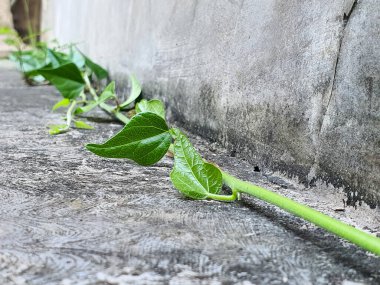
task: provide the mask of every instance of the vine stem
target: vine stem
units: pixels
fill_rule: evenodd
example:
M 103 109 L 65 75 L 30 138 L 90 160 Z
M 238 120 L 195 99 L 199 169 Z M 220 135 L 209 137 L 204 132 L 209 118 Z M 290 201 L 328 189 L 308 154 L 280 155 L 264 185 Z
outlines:
M 105 103 L 100 103 L 99 106 L 110 115 L 116 117 L 117 119 L 125 124 L 126 124 L 130 121 L 129 118 L 124 115 L 118 110 L 111 106 Z M 98 95 L 97 95 L 95 90 L 92 86 L 89 79 L 87 74 L 85 72 L 83 76 L 87 87 L 90 93 L 96 101 L 99 99 Z
M 380 239 L 370 234 L 364 232 L 328 216 L 307 206 L 303 205 L 281 195 L 239 179 L 221 170 L 224 183 L 232 189 L 236 189 L 239 193 L 245 193 L 279 207 L 284 210 L 308 221 L 330 232 L 359 246 L 368 251 L 380 256 Z
M 215 200 L 226 202 L 232 202 L 238 199 L 239 192 L 236 189 L 232 189 L 232 194 L 230 195 L 223 195 L 208 193 L 207 196 L 209 198 Z
M 67 111 L 66 120 L 66 124 L 68 129 L 70 127 L 73 115 L 74 109 L 77 104 L 77 101 L 75 100 L 73 100 L 70 106 Z

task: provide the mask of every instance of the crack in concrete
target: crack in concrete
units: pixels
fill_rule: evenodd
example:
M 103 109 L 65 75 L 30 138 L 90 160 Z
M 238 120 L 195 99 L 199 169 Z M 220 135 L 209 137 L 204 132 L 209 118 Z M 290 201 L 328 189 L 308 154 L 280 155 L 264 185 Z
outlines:
M 334 63 L 333 74 L 332 79 L 332 83 L 329 91 L 328 100 L 326 107 L 322 110 L 323 114 L 322 115 L 322 121 L 320 127 L 318 136 L 319 136 L 323 128 L 324 123 L 327 112 L 330 106 L 331 100 L 333 96 L 334 87 L 336 82 L 336 79 L 337 69 L 340 57 L 342 44 L 345 34 L 345 30 L 348 22 L 351 16 L 351 15 L 357 4 L 357 0 L 353 0 L 350 4 L 349 8 L 344 11 L 343 17 L 343 21 L 341 29 L 341 35 L 339 38 L 338 50 L 337 51 L 336 59 Z
M 336 81 L 336 77 L 341 51 L 343 41 L 345 34 L 345 30 L 354 9 L 356 8 L 358 0 L 350 0 L 349 2 L 345 2 L 346 4 L 343 13 L 343 18 L 342 25 L 340 31 L 340 35 L 338 41 L 338 46 L 336 56 L 334 63 L 332 78 L 329 90 L 328 91 L 328 100 L 326 105 L 323 109 L 323 98 L 322 100 L 322 104 L 320 120 L 318 131 L 316 147 L 316 151 L 313 164 L 309 172 L 308 177 L 310 184 L 316 179 L 318 166 L 319 166 L 319 157 L 320 155 L 318 147 L 320 143 L 320 137 L 323 127 L 325 123 L 326 115 L 330 107 L 331 102 Z

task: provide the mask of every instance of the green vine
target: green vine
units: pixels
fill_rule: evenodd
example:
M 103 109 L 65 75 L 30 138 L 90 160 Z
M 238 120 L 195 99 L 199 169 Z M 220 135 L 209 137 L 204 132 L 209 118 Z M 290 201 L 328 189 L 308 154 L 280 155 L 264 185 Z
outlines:
M 133 75 L 130 77 L 131 87 L 131 92 L 127 99 L 123 102 L 119 103 L 119 99 L 115 91 L 115 82 L 111 82 L 104 89 L 98 88 L 108 79 L 109 75 L 106 69 L 93 61 L 82 52 L 73 44 L 62 46 L 56 44 L 50 48 L 47 43 L 38 42 L 29 47 L 25 47 L 24 42 L 26 38 L 20 38 L 16 32 L 8 28 L 0 28 L 0 34 L 8 36 L 4 42 L 12 46 L 17 50 L 10 54 L 10 60 L 16 63 L 18 67 L 23 73 L 26 81 L 32 84 L 44 84 L 48 83 L 54 85 L 63 98 L 53 108 L 54 111 L 60 108 L 68 108 L 64 124 L 49 125 L 49 133 L 55 135 L 67 132 L 72 127 L 84 129 L 93 129 L 93 127 L 76 118 L 98 107 L 103 110 L 110 116 L 124 124 L 128 123 L 129 119 L 124 112 L 132 109 L 131 105 L 139 96 L 141 92 L 141 88 L 139 83 Z
M 87 144 L 87 149 L 100 156 L 111 158 L 124 158 L 131 159 L 141 165 L 147 166 L 157 162 L 170 150 L 174 155 L 174 166 L 170 174 L 171 181 L 176 189 L 184 195 L 192 199 L 202 200 L 208 199 L 226 202 L 232 202 L 239 198 L 241 194 L 246 194 L 267 202 L 308 221 L 334 234 L 355 244 L 368 251 L 380 256 L 380 238 L 364 232 L 302 204 L 246 181 L 241 180 L 223 171 L 216 165 L 205 161 L 192 145 L 188 138 L 179 130 L 175 128 L 169 128 L 165 120 L 163 105 L 157 109 L 156 100 L 142 102 L 136 106 L 137 113 L 122 130 L 103 144 Z M 223 183 L 232 190 L 232 195 L 220 195 Z M 144 108 L 138 106 L 143 103 Z
M 268 190 L 237 178 L 223 171 L 216 165 L 204 160 L 184 134 L 178 129 L 169 127 L 165 119 L 165 111 L 164 104 L 158 100 L 142 100 L 135 104 L 135 111 L 136 115 L 129 119 L 124 112 L 133 109 L 129 107 L 138 98 L 141 92 L 140 84 L 134 76 L 130 76 L 131 92 L 129 96 L 124 102 L 120 102 L 115 90 L 115 81 L 110 82 L 104 89 L 98 88 L 109 76 L 107 71 L 86 56 L 73 45 L 61 47 L 48 48 L 46 43 L 37 43 L 31 49 L 23 50 L 21 40 L 14 31 L 2 28 L 0 34 L 8 34 L 7 43 L 16 47 L 16 51 L 11 54 L 10 59 L 15 62 L 24 74 L 26 80 L 34 84 L 39 84 L 47 82 L 55 86 L 62 96 L 62 100 L 53 106 L 53 111 L 62 108 L 67 108 L 65 124 L 54 125 L 50 126 L 50 134 L 55 135 L 69 131 L 72 126 L 83 129 L 92 129 L 93 127 L 77 119 L 81 115 L 99 107 L 109 115 L 125 124 L 124 128 L 114 136 L 102 144 L 88 144 L 86 149 L 100 156 L 110 158 L 123 158 L 130 159 L 143 166 L 147 166 L 157 163 L 168 151 L 174 154 L 174 166 L 170 174 L 171 181 L 176 189 L 184 195 L 192 199 L 202 200 L 207 199 L 226 202 L 232 202 L 240 198 L 240 194 L 246 194 L 267 202 L 308 221 L 334 234 L 355 244 L 368 251 L 380 256 L 380 238 L 373 236 L 290 199 Z M 224 195 L 220 194 L 223 184 L 231 188 L 231 195 Z

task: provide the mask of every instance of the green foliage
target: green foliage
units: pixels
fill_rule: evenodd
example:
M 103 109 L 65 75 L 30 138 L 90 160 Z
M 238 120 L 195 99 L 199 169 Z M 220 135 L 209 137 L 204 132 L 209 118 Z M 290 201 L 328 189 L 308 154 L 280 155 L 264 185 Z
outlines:
M 37 72 L 45 78 L 56 87 L 64 98 L 73 99 L 77 98 L 84 90 L 86 84 L 82 76 L 80 71 L 74 63 L 70 62 L 59 66 L 56 68 L 47 68 L 39 69 Z
M 70 62 L 75 64 L 79 70 L 83 70 L 85 66 L 85 60 L 84 56 L 80 53 L 76 47 L 71 45 L 69 48 L 68 54 L 61 51 L 53 49 L 47 48 L 44 49 L 46 50 L 47 60 L 51 62 L 53 68 L 59 67 L 59 66 Z
M 190 198 L 195 199 L 204 199 L 208 198 L 208 194 L 219 194 L 222 187 L 222 175 L 219 169 L 212 164 L 204 162 L 202 158 L 192 145 L 186 136 L 175 128 L 173 131 L 175 136 L 174 151 L 174 167 L 170 175 L 171 180 L 173 184 L 181 193 Z
M 88 112 L 90 111 L 99 105 L 105 102 L 109 99 L 113 97 L 115 97 L 115 83 L 113 80 L 103 91 L 101 95 L 95 100 L 91 101 L 88 101 L 86 105 L 81 107 L 78 107 L 75 111 L 75 113 L 76 115 Z
M 82 70 L 86 65 L 86 60 L 83 54 L 73 45 L 71 45 L 69 49 L 68 57 L 70 61 L 74 63 L 78 68 Z
M 0 35 L 6 35 L 8 36 L 13 35 L 17 35 L 17 32 L 11 28 L 9 27 L 4 26 L 0 27 Z
M 111 82 L 103 91 L 99 97 L 90 80 L 92 73 L 99 80 L 109 77 L 107 71 L 84 55 L 71 44 L 68 53 L 49 48 L 43 43 L 35 43 L 32 50 L 24 51 L 20 48 L 22 40 L 10 29 L 0 27 L 0 34 L 5 34 L 9 36 L 5 42 L 16 47 L 17 51 L 11 54 L 10 58 L 17 63 L 26 76 L 35 80 L 46 79 L 58 89 L 64 98 L 53 106 L 53 110 L 64 107 L 68 107 L 66 115 L 66 124 L 49 125 L 49 134 L 54 135 L 68 131 L 73 120 L 75 128 L 86 129 L 94 128 L 83 121 L 73 119 L 75 114 L 81 114 L 89 111 L 98 106 L 113 116 L 126 124 L 122 130 L 103 144 L 87 144 L 87 149 L 100 156 L 112 158 L 128 158 L 142 165 L 151 165 L 159 161 L 169 149 L 174 153 L 174 166 L 170 176 L 174 186 L 184 195 L 193 199 L 212 199 L 222 201 L 232 201 L 239 197 L 239 193 L 245 193 L 272 204 L 315 224 L 380 256 L 380 239 L 352 227 L 299 203 L 263 188 L 238 179 L 222 171 L 215 165 L 205 162 L 192 145 L 187 137 L 177 129 L 170 129 L 165 121 L 165 113 L 163 103 L 157 100 L 146 101 L 142 99 L 136 106 L 136 115 L 130 120 L 119 111 L 134 102 L 141 93 L 141 87 L 136 78 L 131 75 L 131 94 L 125 102 L 119 105 L 115 93 L 115 83 Z M 232 189 L 232 195 L 219 195 L 223 182 Z M 115 107 L 106 104 L 105 102 L 113 97 L 117 103 Z M 87 100 L 87 92 L 93 99 Z M 170 144 L 174 139 L 174 147 Z
M 67 98 L 65 98 L 61 100 L 54 105 L 52 109 L 54 111 L 62 107 L 68 107 L 70 104 L 70 100 Z
M 165 119 L 165 107 L 162 101 L 155 99 L 148 101 L 144 99 L 143 99 L 137 103 L 135 107 L 136 113 L 147 112 L 151 112 L 156 114 Z
M 24 74 L 26 81 L 31 84 L 49 83 L 55 86 L 64 99 L 56 104 L 53 108 L 54 111 L 59 108 L 68 107 L 70 103 L 76 106 L 75 109 L 70 107 L 65 118 L 66 122 L 66 126 L 64 129 L 61 125 L 51 126 L 49 133 L 56 134 L 66 132 L 69 128 L 73 116 L 86 113 L 97 107 L 101 108 L 114 118 L 127 125 L 130 120 L 122 111 L 136 99 L 141 92 L 141 87 L 135 77 L 131 75 L 131 83 L 132 85 L 131 94 L 125 103 L 120 104 L 115 92 L 115 82 L 111 82 L 98 97 L 95 87 L 101 86 L 100 80 L 107 78 L 108 74 L 107 70 L 82 53 L 74 44 L 60 46 L 57 42 L 53 40 L 54 48 L 49 47 L 48 43 L 34 41 L 32 46 L 26 50 L 23 40 L 28 40 L 28 38 L 21 39 L 14 30 L 7 28 L 0 28 L 0 34 L 7 35 L 6 43 L 15 47 L 17 51 L 11 53 L 10 58 Z M 108 105 L 107 100 L 117 104 L 116 106 Z M 80 123 L 76 124 L 78 128 L 87 127 Z M 29 34 L 28 37 L 36 38 L 37 34 Z
M 174 147 L 170 147 L 174 155 L 174 166 L 170 176 L 173 185 L 184 195 L 192 199 L 211 199 L 221 201 L 234 201 L 242 192 L 277 206 L 293 214 L 313 223 L 380 256 L 380 239 L 374 236 L 361 231 L 310 208 L 278 194 L 234 177 L 222 171 L 215 165 L 205 162 L 192 145 L 187 137 L 177 129 L 169 129 L 162 117 L 154 113 L 148 112 L 141 112 L 148 105 L 144 101 L 137 111 L 140 111 L 119 133 L 102 145 L 87 144 L 88 149 L 98 155 L 105 157 L 132 159 L 142 165 L 149 165 L 159 161 L 169 148 L 171 139 L 174 139 Z M 223 182 L 233 190 L 231 195 L 219 195 Z
M 55 135 L 63 133 L 68 131 L 69 129 L 69 127 L 65 124 L 59 124 L 55 125 L 49 125 L 49 134 L 51 135 Z
M 133 117 L 131 120 L 122 130 L 109 140 L 102 144 L 87 144 L 87 149 L 96 154 L 103 157 L 114 158 L 127 158 L 133 160 L 141 165 L 150 165 L 159 161 L 165 154 L 168 150 L 171 142 L 171 136 L 166 122 L 159 116 L 153 113 L 148 112 L 144 113 L 140 113 Z
M 39 49 L 35 49 L 37 50 L 18 51 L 12 52 L 9 57 L 9 59 L 17 64 L 18 69 L 22 70 L 25 73 L 30 73 L 41 68 L 42 68 L 47 65 L 46 55 L 45 55 L 44 51 L 43 51 Z M 29 74 L 32 75 L 34 74 Z
M 47 48 L 45 49 L 46 57 L 46 62 L 49 63 L 50 63 L 52 68 L 58 68 L 60 65 L 71 62 L 65 54 L 58 51 L 56 51 L 52 49 Z
M 82 53 L 80 54 L 83 56 L 85 63 L 86 66 L 94 73 L 98 80 L 100 80 L 104 79 L 108 77 L 108 72 L 102 67 L 94 62 L 89 58 Z
M 134 75 L 132 75 L 130 76 L 131 86 L 131 93 L 127 100 L 120 105 L 120 108 L 126 108 L 126 107 L 137 99 L 141 93 L 141 88 L 140 84 L 137 79 Z
M 81 129 L 90 129 L 90 130 L 94 129 L 94 127 L 89 125 L 86 123 L 85 122 L 76 120 L 74 123 L 75 127 Z

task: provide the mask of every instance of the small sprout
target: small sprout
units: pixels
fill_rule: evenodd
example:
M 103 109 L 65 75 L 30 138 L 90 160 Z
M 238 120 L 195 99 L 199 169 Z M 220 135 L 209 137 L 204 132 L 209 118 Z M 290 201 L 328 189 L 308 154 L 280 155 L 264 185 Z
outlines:
M 55 125 L 49 125 L 49 134 L 51 135 L 55 135 L 67 132 L 69 128 L 66 124 L 59 124 Z
M 52 109 L 52 111 L 54 111 L 62 107 L 66 107 L 70 105 L 70 100 L 67 98 L 65 98 L 55 104 Z
M 81 129 L 87 129 L 91 130 L 95 128 L 94 127 L 89 125 L 86 123 L 82 121 L 74 121 L 74 124 L 76 128 Z

